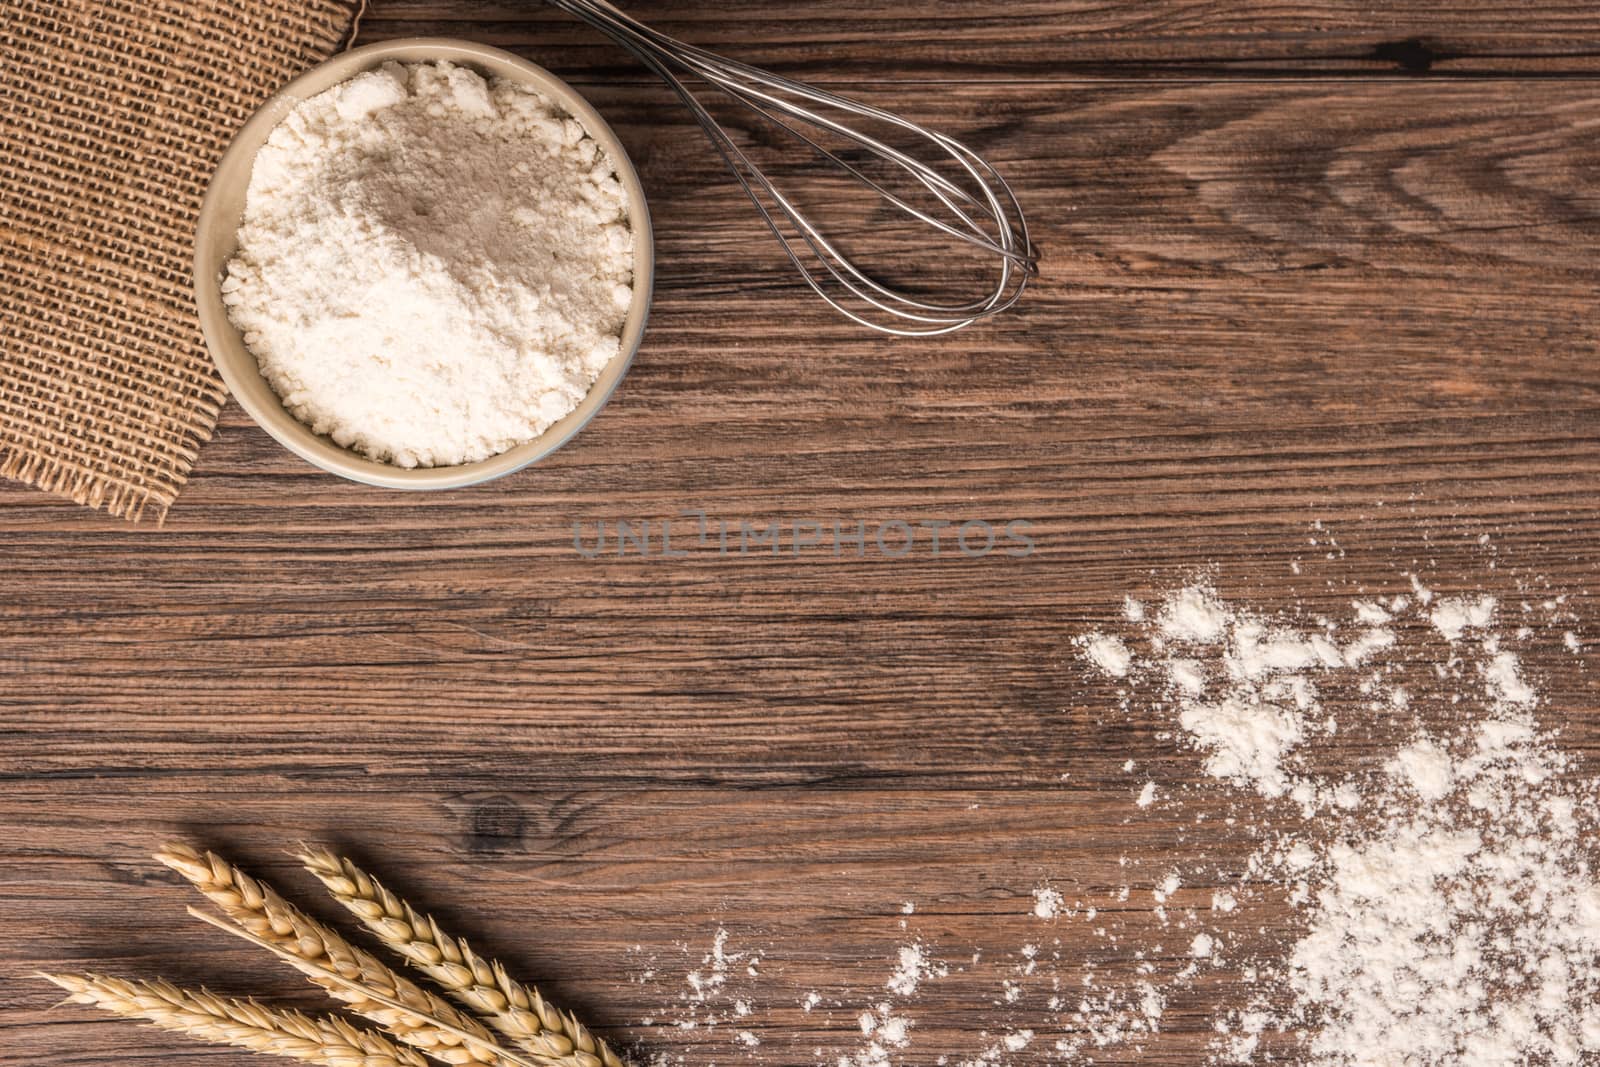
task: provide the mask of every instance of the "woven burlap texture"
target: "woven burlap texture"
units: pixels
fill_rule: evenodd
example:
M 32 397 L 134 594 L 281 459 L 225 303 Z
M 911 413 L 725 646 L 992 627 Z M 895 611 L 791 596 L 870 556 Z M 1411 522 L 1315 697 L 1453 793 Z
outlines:
M 299 72 L 336 51 L 350 27 L 355 5 L 332 0 L 0 0 L 0 474 L 126 518 L 164 517 L 213 427 L 225 394 L 200 337 L 190 283 L 194 224 L 207 182 L 231 135 L 268 95 Z

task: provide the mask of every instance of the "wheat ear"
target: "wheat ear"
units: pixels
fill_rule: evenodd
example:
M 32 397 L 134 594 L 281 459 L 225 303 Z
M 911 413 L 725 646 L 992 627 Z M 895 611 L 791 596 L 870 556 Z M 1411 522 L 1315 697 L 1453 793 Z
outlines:
M 182 990 L 164 981 L 131 981 L 95 975 L 44 975 L 40 976 L 67 991 L 72 1002 L 100 1007 L 120 1016 L 143 1019 L 157 1027 L 211 1043 L 228 1045 L 331 1067 L 425 1067 L 426 1061 L 411 1049 L 399 1047 L 380 1035 L 358 1029 L 338 1017 L 312 1018 L 298 1012 L 270 1010 L 252 1000 L 225 999 L 206 992 Z
M 358 917 L 374 935 L 434 981 L 454 999 L 486 1018 L 492 1027 L 524 1049 L 563 1067 L 623 1067 L 620 1059 L 575 1018 L 545 1001 L 536 989 L 513 980 L 499 963 L 479 957 L 464 940 L 446 935 L 432 918 L 420 913 L 350 861 L 322 848 L 303 847 L 298 858 L 328 889 L 335 899 Z
M 155 858 L 187 879 L 242 930 L 281 957 L 358 1014 L 377 1022 L 402 1043 L 414 1046 L 439 1061 L 459 1067 L 528 1067 L 526 1059 L 504 1054 L 486 1028 L 442 999 L 418 986 L 369 953 L 349 944 L 341 935 L 299 911 L 268 887 L 213 853 L 201 853 L 182 844 L 166 845 Z

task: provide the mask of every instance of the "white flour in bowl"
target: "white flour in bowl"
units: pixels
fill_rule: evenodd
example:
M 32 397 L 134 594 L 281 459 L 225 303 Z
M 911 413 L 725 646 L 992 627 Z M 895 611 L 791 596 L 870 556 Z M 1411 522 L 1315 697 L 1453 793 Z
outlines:
M 632 297 L 633 252 L 625 192 L 602 148 L 548 99 L 528 88 L 442 63 L 383 66 L 304 102 L 274 130 L 255 162 L 236 254 L 223 281 L 224 303 L 270 384 L 297 418 L 342 446 L 401 467 L 454 465 L 486 459 L 537 436 L 579 404 L 620 347 L 620 335 Z

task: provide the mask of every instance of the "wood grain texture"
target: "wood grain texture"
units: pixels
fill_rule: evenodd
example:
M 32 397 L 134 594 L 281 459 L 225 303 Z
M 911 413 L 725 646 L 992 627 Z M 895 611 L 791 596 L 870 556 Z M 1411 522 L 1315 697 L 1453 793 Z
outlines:
M 1600 60 L 1600 13 L 1591 3 L 1555 1 L 1512 6 L 1461 0 L 1386 3 L 1189 0 L 1026 0 L 1006 4 L 935 0 L 904 4 L 828 2 L 787 5 L 758 0 L 720 0 L 716 5 L 673 0 L 632 0 L 621 7 L 655 28 L 751 62 L 811 78 L 948 80 L 972 77 L 1042 79 L 1112 74 L 1178 78 L 1323 73 L 1362 76 L 1405 74 L 1588 76 Z M 638 68 L 599 35 L 536 0 L 380 0 L 364 24 L 362 40 L 425 35 L 463 36 L 525 51 L 555 69 L 610 77 L 638 75 Z
M 338 844 L 620 1039 L 694 1063 L 805 1064 L 855 1047 L 855 1008 L 879 998 L 897 945 L 914 934 L 966 968 L 918 993 L 912 1065 L 974 1056 L 1008 1025 L 1059 1036 L 1037 985 L 1016 1004 L 994 1003 L 1025 942 L 1058 937 L 1062 975 L 1107 953 L 1076 927 L 1041 931 L 1028 892 L 1045 878 L 1084 899 L 1154 885 L 1172 865 L 1239 866 L 1251 843 L 1195 830 L 1195 815 L 1250 814 L 1254 803 L 1208 786 L 1161 716 L 1119 698 L 1071 649 L 1074 636 L 1116 623 L 1124 594 L 1148 596 L 1205 567 L 1223 592 L 1266 607 L 1339 613 L 1358 592 L 1403 592 L 1414 569 L 1442 593 L 1483 588 L 1512 602 L 1560 593 L 1586 639 L 1600 631 L 1600 570 L 1599 77 L 1373 78 L 1328 64 L 1329 49 L 1418 32 L 1469 43 L 1482 71 L 1533 73 L 1547 60 L 1591 71 L 1592 8 L 1289 6 L 1014 4 L 1057 29 L 1033 41 L 971 5 L 931 5 L 887 23 L 860 5 L 634 5 L 689 35 L 795 69 L 973 79 L 944 86 L 859 86 L 862 95 L 968 139 L 1015 181 L 1046 253 L 1044 277 L 1014 314 L 950 339 L 890 343 L 838 323 L 799 287 L 676 104 L 526 4 L 377 3 L 369 34 L 441 30 L 507 44 L 582 79 L 640 164 L 658 225 L 659 292 L 646 345 L 618 395 L 581 436 L 543 464 L 493 485 L 423 498 L 357 487 L 311 472 L 230 408 L 165 529 L 129 527 L 12 486 L 0 486 L 0 929 L 0 1063 L 249 1062 L 64 1009 L 26 974 L 44 967 L 151 973 L 304 1006 L 317 999 L 258 957 L 184 920 L 185 893 L 144 858 L 168 834 L 219 846 L 314 904 L 282 849 L 305 837 Z M 1028 519 L 1037 550 L 1029 557 L 800 555 L 582 556 L 573 534 L 602 520 L 665 520 L 695 507 L 728 522 Z M 753 1050 L 735 1045 L 730 1028 L 677 1030 L 663 1013 L 721 925 L 733 949 L 763 949 Z M 1523 658 L 1569 748 L 1600 756 L 1596 673 L 1544 633 Z M 1160 1037 L 1103 1052 L 1103 1064 L 1200 1063 L 1212 1010 L 1241 996 L 1221 980 L 1170 1004 Z M 1292 917 L 1264 906 L 1229 931 L 1240 953 L 1280 951 Z M 1161 937 L 1148 904 L 1108 904 L 1131 942 Z M 1145 779 L 1187 794 L 1183 813 L 1131 803 Z M 1235 56 L 1224 79 L 1147 77 L 1147 73 Z M 1378 759 L 1378 740 L 1352 732 L 1339 753 L 1354 768 Z M 1297 52 L 1314 78 L 1251 75 Z M 1127 76 L 1082 77 L 1081 70 L 1126 60 Z M 1134 978 L 1130 959 L 1100 974 Z M 1197 883 L 1174 906 L 1209 898 Z

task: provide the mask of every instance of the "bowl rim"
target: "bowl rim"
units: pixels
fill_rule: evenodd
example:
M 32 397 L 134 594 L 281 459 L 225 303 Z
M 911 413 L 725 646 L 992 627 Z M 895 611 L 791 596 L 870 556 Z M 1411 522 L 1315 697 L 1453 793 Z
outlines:
M 605 406 L 630 368 L 645 335 L 654 292 L 654 240 L 648 201 L 632 160 L 612 128 L 578 90 L 542 66 L 493 46 L 445 36 L 392 39 L 356 48 L 311 67 L 274 92 L 237 131 L 209 179 L 195 227 L 193 267 L 194 296 L 207 349 L 228 390 L 255 423 L 282 446 L 319 469 L 359 483 L 402 490 L 440 490 L 475 485 L 513 473 L 543 459 L 569 441 Z M 633 301 L 623 328 L 621 350 L 612 358 L 578 406 L 537 437 L 487 459 L 453 466 L 405 468 L 372 460 L 315 433 L 288 410 L 260 373 L 255 359 L 225 311 L 215 260 L 227 258 L 207 253 L 220 226 L 233 247 L 239 219 L 224 217 L 223 200 L 238 189 L 222 176 L 242 168 L 247 187 L 256 154 L 274 128 L 300 103 L 386 62 L 436 62 L 443 59 L 513 79 L 550 97 L 605 148 L 627 193 L 629 222 L 634 236 Z

